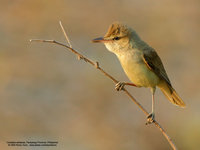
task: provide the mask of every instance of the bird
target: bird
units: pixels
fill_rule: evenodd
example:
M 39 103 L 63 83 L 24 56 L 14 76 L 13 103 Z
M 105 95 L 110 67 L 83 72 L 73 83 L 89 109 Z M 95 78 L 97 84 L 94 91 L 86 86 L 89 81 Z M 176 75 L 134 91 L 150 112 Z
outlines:
M 129 85 L 129 86 L 142 87 L 150 88 L 152 96 L 152 108 L 151 112 L 147 117 L 147 124 L 152 124 L 155 120 L 155 101 L 154 94 L 155 96 L 156 87 L 160 88 L 160 89 L 166 97 L 171 103 L 184 108 L 185 104 L 173 87 L 169 79 L 165 69 L 161 60 L 157 53 L 154 49 L 141 39 L 134 29 L 125 24 L 119 22 L 115 22 L 110 25 L 106 34 L 102 37 L 96 38 L 91 41 L 94 43 L 103 43 L 108 50 L 116 55 L 119 60 L 124 71 L 128 78 L 130 79 L 131 83 L 127 82 L 118 82 L 115 86 L 118 91 L 123 90 L 124 86 Z

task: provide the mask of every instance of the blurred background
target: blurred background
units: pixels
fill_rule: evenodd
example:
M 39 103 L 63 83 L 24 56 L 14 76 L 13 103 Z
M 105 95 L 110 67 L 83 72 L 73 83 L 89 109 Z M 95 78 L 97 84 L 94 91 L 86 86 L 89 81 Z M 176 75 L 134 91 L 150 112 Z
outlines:
M 54 39 L 61 42 L 66 42 L 58 22 L 61 20 L 74 48 L 91 59 L 99 62 L 101 67 L 120 81 L 129 81 L 122 69 L 115 55 L 107 51 L 103 44 L 91 44 L 91 39 L 104 35 L 109 25 L 114 21 L 123 22 L 134 28 L 143 40 L 156 49 L 162 59 L 172 84 L 187 105 L 186 109 L 179 108 L 171 104 L 158 89 L 156 93 L 156 118 L 175 142 L 178 148 L 182 150 L 196 150 L 200 148 L 200 108 L 200 93 L 199 89 L 200 79 L 200 18 L 200 0 L 194 0 L 150 0 L 101 0 L 86 0 L 82 1 L 64 0 L 51 1 L 47 0 L 6 0 L 0 0 L 0 93 L 0 147 L 5 150 L 14 149 L 31 149 L 35 147 L 8 147 L 5 141 L 59 141 L 57 147 L 37 147 L 37 149 L 102 150 L 128 150 L 132 149 L 143 150 L 169 150 L 170 146 L 159 130 L 153 125 L 145 126 L 146 118 L 142 111 L 122 92 L 115 91 L 113 82 L 91 66 L 82 61 L 78 61 L 76 56 L 63 47 L 46 43 L 30 43 L 29 39 L 39 38 L 44 39 Z M 141 88 L 127 87 L 134 96 L 147 110 L 151 111 L 151 94 L 149 89 Z

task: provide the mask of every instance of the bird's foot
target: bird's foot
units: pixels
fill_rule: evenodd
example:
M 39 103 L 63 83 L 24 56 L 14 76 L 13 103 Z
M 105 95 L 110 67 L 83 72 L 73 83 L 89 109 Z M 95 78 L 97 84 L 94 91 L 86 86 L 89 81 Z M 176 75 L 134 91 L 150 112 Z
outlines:
M 151 124 L 155 121 L 155 114 L 154 113 L 150 113 L 147 117 L 147 120 L 146 125 Z
M 119 82 L 115 85 L 115 89 L 118 91 L 124 90 L 125 83 L 123 82 Z

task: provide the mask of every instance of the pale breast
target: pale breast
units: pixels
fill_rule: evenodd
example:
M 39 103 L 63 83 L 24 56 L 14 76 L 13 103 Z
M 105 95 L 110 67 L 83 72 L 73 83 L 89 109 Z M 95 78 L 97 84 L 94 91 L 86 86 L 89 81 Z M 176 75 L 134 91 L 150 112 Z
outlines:
M 124 55 L 117 55 L 126 74 L 131 81 L 138 86 L 145 87 L 154 87 L 159 83 L 159 79 L 155 73 L 150 70 L 149 69 L 144 62 L 141 56 L 142 56 L 140 52 L 136 52 L 138 53 L 127 53 Z

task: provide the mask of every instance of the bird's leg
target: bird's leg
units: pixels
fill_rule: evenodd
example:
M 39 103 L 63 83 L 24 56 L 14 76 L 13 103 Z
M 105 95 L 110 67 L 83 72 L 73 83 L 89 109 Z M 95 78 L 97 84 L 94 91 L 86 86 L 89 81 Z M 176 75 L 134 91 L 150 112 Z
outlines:
M 126 85 L 135 86 L 136 88 L 136 85 L 132 83 L 123 82 L 119 82 L 115 85 L 115 89 L 118 91 L 124 90 L 124 86 Z
M 156 88 L 152 88 L 151 90 L 152 96 L 152 112 L 147 116 L 147 120 L 146 125 L 149 124 L 153 123 L 155 119 L 155 101 L 154 97 Z

